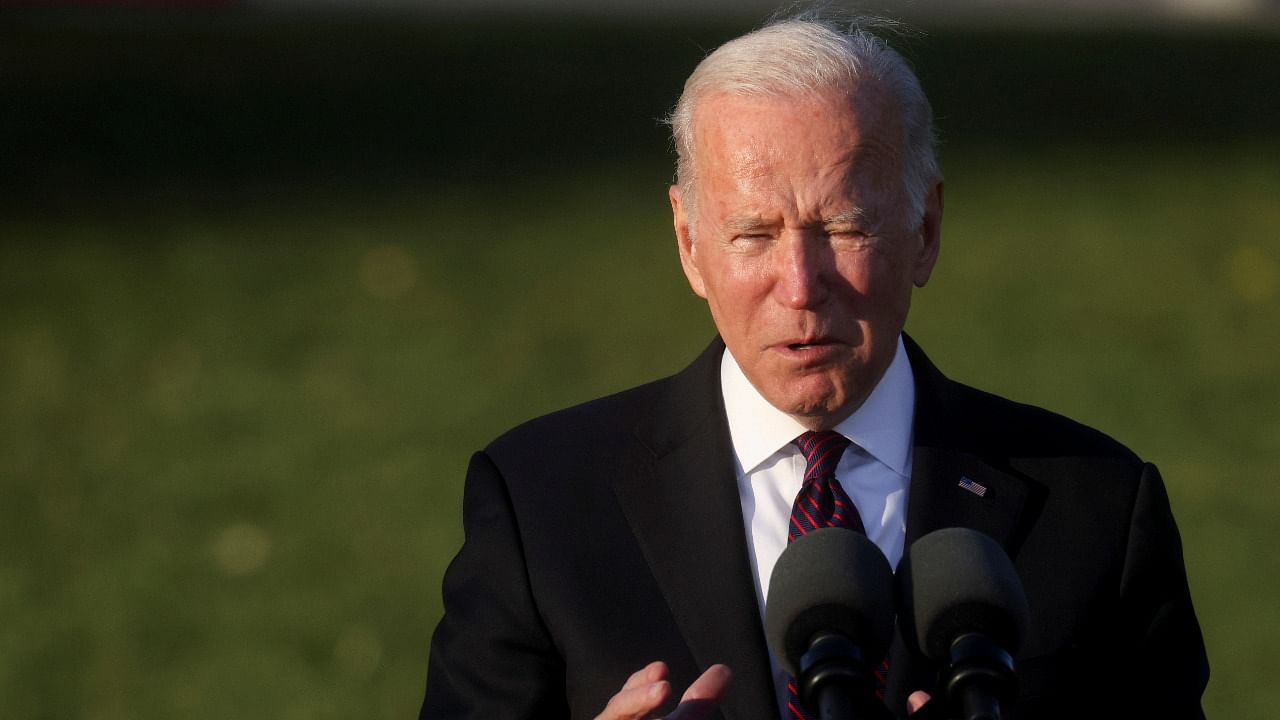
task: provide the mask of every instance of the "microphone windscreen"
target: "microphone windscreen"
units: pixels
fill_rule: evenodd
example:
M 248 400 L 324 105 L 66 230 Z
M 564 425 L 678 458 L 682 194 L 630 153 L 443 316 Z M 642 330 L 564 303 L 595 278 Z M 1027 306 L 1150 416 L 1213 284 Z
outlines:
M 903 609 L 899 616 L 905 638 L 915 638 L 920 650 L 928 657 L 939 662 L 947 661 L 952 643 L 957 636 L 973 632 L 984 634 L 1010 654 L 1016 654 L 1029 623 L 1029 611 L 1023 587 L 1010 559 L 1001 546 L 989 536 L 971 529 L 955 527 L 935 531 L 916 541 L 900 564 L 897 577 Z
M 855 643 L 874 662 L 885 655 L 892 635 L 894 615 L 892 570 L 880 549 L 864 535 L 844 528 L 826 528 L 813 531 L 792 541 L 779 558 L 771 574 L 765 614 L 766 637 L 773 652 L 791 675 L 797 676 L 801 656 L 807 651 L 814 636 L 819 633 L 839 633 Z

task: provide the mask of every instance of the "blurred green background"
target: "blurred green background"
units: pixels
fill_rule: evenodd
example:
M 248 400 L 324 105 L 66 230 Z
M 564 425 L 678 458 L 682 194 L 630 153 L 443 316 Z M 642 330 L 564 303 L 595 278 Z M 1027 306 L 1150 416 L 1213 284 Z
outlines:
M 261 13 L 229 9 L 0 13 L 0 716 L 14 718 L 400 718 L 417 716 L 442 572 L 460 542 L 460 486 L 468 454 L 520 420 L 678 370 L 705 345 L 713 328 L 678 271 L 665 196 L 672 153 L 659 119 L 704 51 L 752 26 L 758 18 L 644 19 Z M 942 257 L 934 282 L 918 295 L 908 328 L 951 377 L 1074 416 L 1120 438 L 1163 469 L 1186 542 L 1188 568 L 1214 671 L 1205 704 L 1212 717 L 1271 717 L 1280 662 L 1280 561 L 1276 558 L 1280 449 L 1280 33 L 1258 27 L 923 24 L 925 32 L 899 39 L 936 104 L 948 190 Z

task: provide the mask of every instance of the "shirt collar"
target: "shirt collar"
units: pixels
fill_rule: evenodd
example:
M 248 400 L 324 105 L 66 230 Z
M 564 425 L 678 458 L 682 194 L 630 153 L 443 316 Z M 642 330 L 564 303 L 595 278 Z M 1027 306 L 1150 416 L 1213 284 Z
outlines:
M 903 341 L 899 336 L 894 357 L 885 373 L 860 408 L 834 428 L 900 476 L 909 478 L 915 389 L 913 376 Z M 721 362 L 721 381 L 726 413 L 739 476 L 754 469 L 807 430 L 800 423 L 765 400 L 747 378 L 727 348 Z

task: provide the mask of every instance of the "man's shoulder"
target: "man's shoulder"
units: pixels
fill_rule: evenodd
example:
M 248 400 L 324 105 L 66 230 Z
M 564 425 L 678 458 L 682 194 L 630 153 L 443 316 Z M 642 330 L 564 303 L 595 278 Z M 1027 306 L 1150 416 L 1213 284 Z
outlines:
M 1037 405 L 1015 400 L 950 379 L 943 375 L 913 343 L 908 343 L 917 382 L 917 406 L 916 423 L 917 441 L 923 433 L 925 443 L 951 446 L 984 456 L 1016 458 L 1093 458 L 1135 466 L 1143 464 L 1130 448 L 1106 433 L 1068 416 Z
M 529 419 L 502 433 L 485 450 L 500 454 L 529 445 L 558 445 L 566 443 L 580 445 L 589 438 L 622 434 L 632 435 L 638 422 L 653 413 L 653 408 L 667 393 L 673 381 L 670 376 Z
M 669 435 L 704 422 L 709 414 L 722 412 L 717 372 L 723 345 L 716 341 L 685 369 L 673 375 L 546 414 L 523 422 L 499 436 L 484 450 L 493 457 L 525 462 L 536 461 L 548 456 L 563 458 L 566 453 L 587 452 L 597 456 L 616 456 L 631 447 L 656 452 Z
M 953 383 L 956 411 L 969 440 L 978 447 L 997 449 L 1016 455 L 1052 457 L 1086 456 L 1111 459 L 1129 463 L 1141 463 L 1136 454 L 1127 446 L 1103 431 L 1060 413 L 1032 404 L 1017 401 L 960 383 Z

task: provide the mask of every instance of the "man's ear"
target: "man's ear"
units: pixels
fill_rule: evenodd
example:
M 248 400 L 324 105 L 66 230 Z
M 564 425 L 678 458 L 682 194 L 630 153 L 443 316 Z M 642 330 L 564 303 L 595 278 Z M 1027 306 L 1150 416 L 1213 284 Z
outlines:
M 673 214 L 673 222 L 681 265 L 688 282 L 693 292 L 700 297 L 706 298 L 705 284 L 696 263 L 695 252 L 692 235 L 690 229 L 690 219 L 685 206 L 681 189 L 678 185 L 671 185 L 668 192 Z
M 923 287 L 927 284 L 937 260 L 940 246 L 943 205 L 943 183 L 940 179 L 932 188 L 926 201 L 924 214 L 920 226 L 920 244 L 919 251 L 914 260 L 912 275 L 913 282 L 918 287 Z

